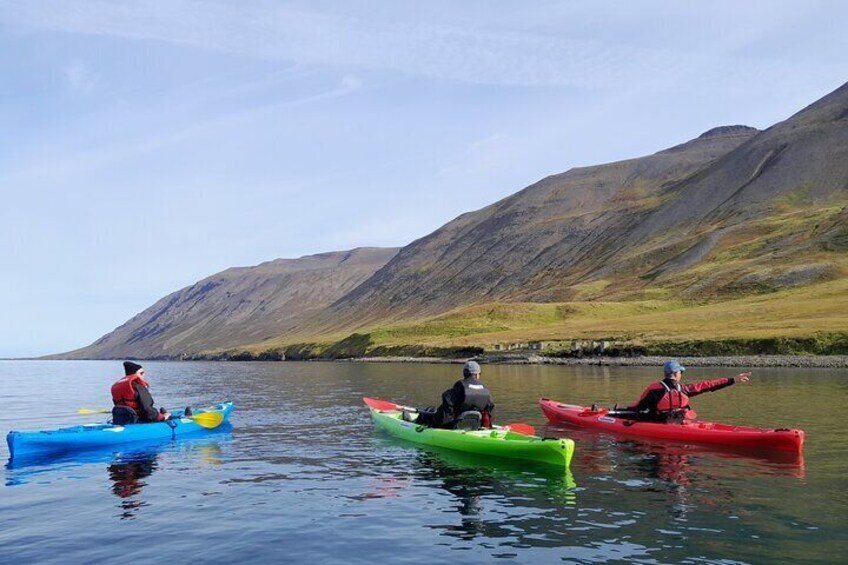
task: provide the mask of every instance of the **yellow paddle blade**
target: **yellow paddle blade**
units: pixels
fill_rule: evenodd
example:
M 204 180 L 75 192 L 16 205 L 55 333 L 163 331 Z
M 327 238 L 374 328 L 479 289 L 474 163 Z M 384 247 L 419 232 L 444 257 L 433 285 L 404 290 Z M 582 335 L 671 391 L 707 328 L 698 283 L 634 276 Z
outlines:
M 203 412 L 188 417 L 195 421 L 199 426 L 209 429 L 217 428 L 224 420 L 224 415 L 220 412 Z
M 111 413 L 111 409 L 98 409 L 82 408 L 78 410 L 78 414 L 83 415 L 90 414 L 107 413 Z

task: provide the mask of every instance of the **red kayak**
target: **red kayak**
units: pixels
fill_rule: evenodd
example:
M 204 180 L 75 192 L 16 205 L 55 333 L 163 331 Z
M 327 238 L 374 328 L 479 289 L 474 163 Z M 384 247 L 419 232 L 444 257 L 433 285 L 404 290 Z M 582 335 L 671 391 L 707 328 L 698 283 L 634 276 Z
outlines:
M 608 409 L 602 408 L 594 410 L 589 407 L 565 404 L 543 398 L 540 403 L 543 412 L 550 422 L 555 424 L 568 423 L 579 427 L 596 429 L 616 434 L 649 439 L 666 440 L 766 450 L 789 451 L 799 453 L 803 450 L 804 430 L 792 429 L 764 429 L 693 420 L 673 424 L 646 422 L 620 417 L 613 417 Z

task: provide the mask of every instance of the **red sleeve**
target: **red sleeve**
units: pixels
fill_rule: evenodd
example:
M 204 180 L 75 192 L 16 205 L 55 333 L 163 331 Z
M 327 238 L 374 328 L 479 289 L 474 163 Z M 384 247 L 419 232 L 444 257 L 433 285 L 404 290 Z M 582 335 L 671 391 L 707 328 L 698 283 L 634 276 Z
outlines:
M 735 382 L 733 378 L 720 378 L 718 379 L 709 380 L 696 383 L 683 385 L 683 390 L 686 395 L 690 397 L 695 396 L 702 393 L 714 391 L 731 385 Z

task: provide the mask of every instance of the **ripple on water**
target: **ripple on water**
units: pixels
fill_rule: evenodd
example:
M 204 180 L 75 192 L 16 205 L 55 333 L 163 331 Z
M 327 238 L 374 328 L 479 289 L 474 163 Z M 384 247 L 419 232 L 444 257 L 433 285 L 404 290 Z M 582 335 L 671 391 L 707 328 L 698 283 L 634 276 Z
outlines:
M 817 373 L 814 377 L 779 371 L 763 372 L 759 379 L 768 382 L 769 414 L 759 414 L 753 387 L 698 397 L 698 411 L 715 419 L 754 425 L 804 425 L 808 432 L 806 462 L 782 461 L 680 446 L 652 445 L 546 425 L 536 403 L 540 396 L 583 402 L 621 400 L 638 394 L 651 372 L 634 374 L 624 367 L 600 371 L 551 367 L 486 367 L 486 381 L 495 392 L 498 421 L 527 421 L 545 435 L 574 437 L 578 444 L 570 473 L 508 461 L 488 460 L 408 444 L 374 433 L 362 395 L 425 405 L 434 403 L 456 376 L 455 367 L 313 363 L 150 363 L 154 392 L 169 405 L 201 405 L 231 397 L 236 401 L 232 430 L 204 441 L 167 443 L 147 453 L 107 453 L 96 456 L 59 458 L 27 467 L 6 468 L 0 500 L 0 556 L 13 555 L 17 562 L 110 562 L 114 546 L 133 536 L 146 541 L 135 549 L 133 559 L 148 562 L 166 555 L 190 555 L 193 560 L 219 560 L 221 555 L 237 555 L 240 562 L 448 562 L 592 563 L 599 562 L 715 563 L 797 561 L 825 563 L 844 548 L 847 499 L 841 454 L 846 440 L 834 422 L 797 408 L 800 402 L 835 410 L 847 400 L 833 384 L 846 376 Z M 72 421 L 76 409 L 104 396 L 105 379 L 118 363 L 0 365 L 0 397 L 17 399 L 0 416 L 7 426 L 48 427 Z M 44 407 L 38 394 L 71 372 L 79 383 L 69 398 Z

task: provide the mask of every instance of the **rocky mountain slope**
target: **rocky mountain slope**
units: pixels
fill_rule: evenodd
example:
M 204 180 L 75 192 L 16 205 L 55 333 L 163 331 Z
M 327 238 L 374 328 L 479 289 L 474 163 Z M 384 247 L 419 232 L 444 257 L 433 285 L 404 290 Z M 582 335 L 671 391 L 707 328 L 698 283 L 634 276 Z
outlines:
M 172 294 L 92 345 L 69 354 L 74 357 L 161 357 L 249 346 L 255 351 L 265 346 L 335 339 L 344 335 L 420 320 L 476 305 L 522 303 L 628 302 L 657 299 L 706 303 L 840 279 L 848 269 L 848 83 L 784 121 L 763 131 L 743 126 L 717 127 L 690 141 L 649 156 L 598 166 L 578 168 L 540 181 L 503 200 L 462 216 L 400 250 L 360 250 L 273 262 L 249 269 L 231 269 Z
M 573 297 L 570 287 L 590 278 L 592 273 L 609 265 L 605 256 L 628 244 L 627 235 L 664 202 L 663 195 L 668 186 L 693 176 L 757 134 L 756 129 L 738 126 L 713 130 L 690 142 L 650 156 L 604 165 L 575 169 L 545 179 L 514 195 L 481 210 L 463 215 L 431 234 L 407 246 L 372 278 L 342 299 L 333 310 L 350 319 L 366 316 L 400 318 L 411 315 L 434 314 L 464 304 L 502 300 L 559 301 Z
M 360 248 L 350 251 L 326 253 L 293 259 L 278 259 L 254 267 L 232 268 L 209 277 L 164 298 L 89 346 L 60 356 L 64 358 L 108 358 L 131 357 L 142 358 L 175 357 L 200 351 L 230 348 L 276 336 L 286 327 L 295 327 L 299 320 L 307 319 L 316 311 L 328 306 L 369 277 L 396 254 L 397 248 Z
M 605 165 L 576 169 L 543 180 L 510 197 L 478 211 L 464 215 L 401 250 L 393 260 L 334 306 L 333 317 L 348 320 L 391 319 L 434 314 L 462 305 L 502 301 L 550 302 L 599 298 L 618 300 L 639 297 L 661 282 L 693 297 L 710 297 L 720 286 L 754 273 L 735 264 L 729 277 L 715 264 L 716 285 L 696 286 L 696 281 L 673 281 L 740 237 L 761 235 L 744 232 L 754 223 L 786 210 L 801 211 L 844 201 L 848 195 L 848 83 L 797 114 L 763 132 L 741 126 L 716 128 L 689 142 L 647 157 Z M 805 282 L 796 257 L 812 244 L 788 237 L 771 243 L 772 249 L 751 249 L 752 259 L 786 259 L 786 272 L 775 272 L 773 277 L 787 276 L 789 270 Z M 844 228 L 837 215 L 826 216 L 814 241 L 839 241 Z M 838 275 L 838 269 L 825 263 L 811 266 L 808 279 Z

